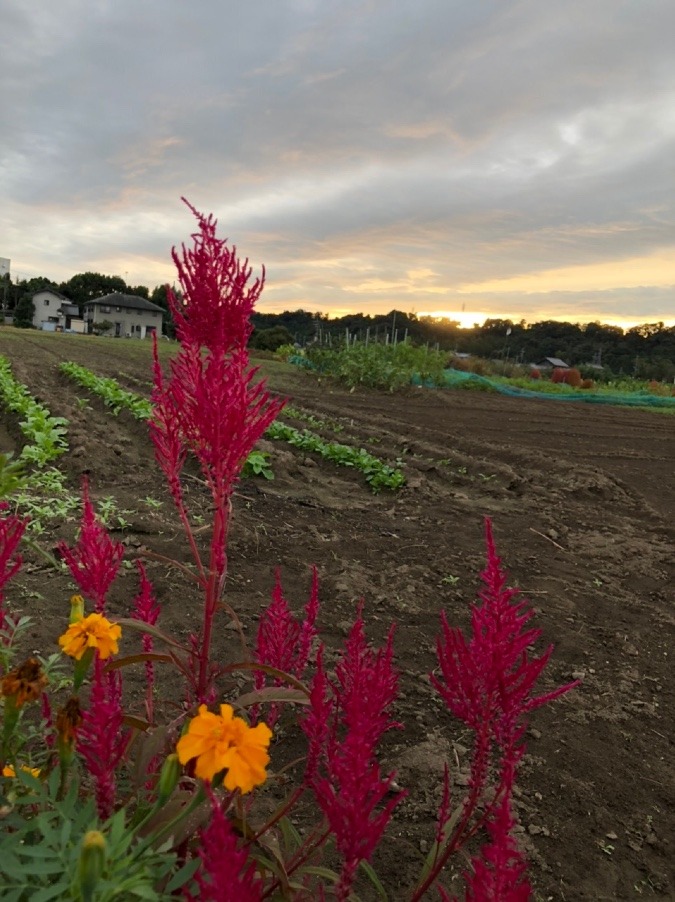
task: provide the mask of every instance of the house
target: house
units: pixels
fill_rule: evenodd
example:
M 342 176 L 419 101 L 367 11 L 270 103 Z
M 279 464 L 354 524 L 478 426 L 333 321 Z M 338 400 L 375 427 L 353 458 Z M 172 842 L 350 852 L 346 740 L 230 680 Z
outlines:
M 34 309 L 33 318 L 33 326 L 44 331 L 68 331 L 81 333 L 85 332 L 85 325 L 78 306 L 54 289 L 48 288 L 43 288 L 34 293 L 32 297 Z
M 150 337 L 155 332 L 161 336 L 164 309 L 142 297 L 117 292 L 87 302 L 84 306 L 84 317 L 88 332 L 100 331 L 101 324 L 110 323 L 109 327 L 100 333 L 109 336 L 143 338 Z
M 540 369 L 548 369 L 555 368 L 568 369 L 570 368 L 568 364 L 559 358 L 553 357 L 546 357 L 534 365 Z

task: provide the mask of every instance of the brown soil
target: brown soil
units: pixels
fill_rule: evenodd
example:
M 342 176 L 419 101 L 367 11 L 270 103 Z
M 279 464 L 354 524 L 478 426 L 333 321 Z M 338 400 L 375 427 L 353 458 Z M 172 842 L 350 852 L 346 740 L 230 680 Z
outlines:
M 359 474 L 270 442 L 275 481 L 243 480 L 236 493 L 230 547 L 229 602 L 239 613 L 251 638 L 259 609 L 268 601 L 275 567 L 280 566 L 287 595 L 297 609 L 306 601 L 311 563 L 319 568 L 322 601 L 321 632 L 330 647 L 339 646 L 363 597 L 369 636 L 381 640 L 393 620 L 398 624 L 395 644 L 402 689 L 396 713 L 406 729 L 388 735 L 385 764 L 398 770 L 398 783 L 409 789 L 374 865 L 393 899 L 402 899 L 431 839 L 440 778 L 446 758 L 459 780 L 467 765 L 467 735 L 447 714 L 428 683 L 441 609 L 457 625 L 466 626 L 483 564 L 483 516 L 492 516 L 499 553 L 537 612 L 537 624 L 556 648 L 544 681 L 548 687 L 581 675 L 581 687 L 533 716 L 516 805 L 537 900 L 593 900 L 675 898 L 672 667 L 674 617 L 672 579 L 675 502 L 675 421 L 672 417 L 627 409 L 514 399 L 476 392 L 416 390 L 405 396 L 347 392 L 284 365 L 265 363 L 272 389 L 289 396 L 297 409 L 343 426 L 338 435 L 324 428 L 324 437 L 363 447 L 392 463 L 400 457 L 409 483 L 402 491 L 373 496 Z M 76 490 L 82 472 L 88 471 L 94 498 L 114 496 L 126 522 L 115 534 L 126 543 L 131 560 L 145 549 L 184 560 L 186 553 L 143 426 L 124 413 L 116 418 L 93 398 L 58 374 L 57 362 L 70 358 L 141 393 L 149 394 L 150 347 L 138 343 L 70 336 L 52 336 L 1 329 L 0 352 L 10 359 L 15 374 L 54 414 L 68 417 L 70 452 L 59 461 Z M 72 582 L 32 558 L 7 593 L 14 608 L 37 618 L 30 642 L 46 651 L 62 629 Z M 186 635 L 199 620 L 189 587 L 166 565 L 150 562 L 149 570 L 158 590 L 164 629 Z M 135 576 L 125 571 L 112 590 L 112 610 L 121 614 L 135 590 Z M 20 448 L 21 435 L 13 418 L 5 414 L 0 450 Z M 40 540 L 50 548 L 59 537 L 73 538 L 76 522 L 52 525 Z M 190 500 L 205 509 L 203 490 L 196 479 L 185 480 Z M 231 654 L 235 634 L 227 630 L 218 638 L 224 654 Z M 281 737 L 279 754 L 289 754 L 293 739 Z M 147 505 L 146 497 L 164 501 L 158 510 Z

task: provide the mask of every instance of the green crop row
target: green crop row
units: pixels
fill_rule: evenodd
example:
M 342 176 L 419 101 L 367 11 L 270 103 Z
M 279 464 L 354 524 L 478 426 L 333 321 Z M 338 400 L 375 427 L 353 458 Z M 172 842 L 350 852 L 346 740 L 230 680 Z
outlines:
M 46 465 L 69 449 L 66 438 L 68 421 L 64 418 L 52 416 L 49 411 L 32 397 L 27 387 L 14 378 L 7 358 L 0 357 L 0 397 L 5 407 L 20 417 L 19 427 L 27 440 L 17 460 L 12 460 L 12 454 L 0 454 L 0 498 L 12 496 L 18 510 L 30 520 L 28 528 L 31 533 L 38 534 L 43 531 L 45 522 L 54 519 L 64 520 L 73 513 L 79 504 L 79 499 L 68 492 L 65 476 L 59 469 Z M 24 470 L 26 464 L 34 464 L 38 469 L 28 473 Z
M 342 466 L 355 468 L 362 472 L 372 490 L 377 493 L 384 488 L 397 489 L 405 485 L 405 477 L 399 469 L 390 466 L 364 450 L 337 443 L 327 442 L 308 430 L 301 431 L 277 421 L 268 428 L 266 438 L 285 441 L 289 444 L 302 450 L 317 453 L 322 457 Z M 100 377 L 80 365 L 70 362 L 60 364 L 61 371 L 101 398 L 113 409 L 128 409 L 138 419 L 148 420 L 153 409 L 147 400 L 134 393 L 121 389 L 114 379 Z M 244 469 L 244 475 L 261 475 L 268 479 L 274 475 L 261 452 L 253 451 Z
M 145 420 L 150 418 L 152 411 L 152 407 L 149 401 L 138 394 L 123 389 L 114 378 L 99 377 L 88 369 L 72 361 L 67 361 L 60 364 L 59 369 L 71 379 L 103 400 L 106 406 L 110 407 L 115 416 L 122 410 L 128 410 L 136 419 Z
M 355 468 L 362 472 L 373 492 L 378 493 L 382 488 L 399 489 L 405 484 L 405 477 L 401 470 L 388 465 L 365 450 L 338 443 L 324 441 L 321 437 L 307 430 L 300 431 L 276 420 L 265 433 L 268 438 L 285 441 L 292 446 L 304 451 L 318 453 L 321 457 L 342 466 Z
M 20 417 L 19 426 L 27 441 L 20 455 L 21 460 L 41 468 L 65 452 L 68 448 L 66 437 L 68 421 L 64 418 L 52 416 L 49 411 L 32 397 L 27 387 L 15 379 L 8 360 L 0 355 L 0 398 L 5 407 Z

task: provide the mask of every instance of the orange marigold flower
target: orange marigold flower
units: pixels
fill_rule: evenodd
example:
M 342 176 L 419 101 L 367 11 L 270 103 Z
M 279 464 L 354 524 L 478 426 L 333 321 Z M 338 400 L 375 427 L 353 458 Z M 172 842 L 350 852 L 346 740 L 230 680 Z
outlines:
M 16 774 L 15 768 L 11 765 L 5 765 L 2 770 L 2 777 L 15 778 Z M 26 765 L 22 765 L 20 770 L 30 773 L 33 777 L 38 778 L 41 772 L 39 768 L 30 768 Z
M 89 648 L 97 649 L 100 657 L 103 660 L 118 652 L 118 641 L 121 636 L 121 626 L 111 622 L 104 616 L 98 613 L 93 613 L 72 623 L 58 641 L 64 652 L 79 661 Z
M 2 695 L 9 698 L 13 698 L 16 708 L 22 707 L 25 703 L 39 699 L 43 689 L 48 681 L 46 676 L 43 672 L 41 663 L 35 658 L 29 658 L 16 668 L 6 673 L 2 679 L 1 688 Z
M 182 765 L 195 758 L 195 775 L 210 782 L 221 770 L 227 769 L 224 785 L 229 790 L 239 789 L 242 794 L 250 792 L 254 787 L 265 782 L 266 778 L 265 768 L 269 762 L 267 751 L 272 734 L 271 730 L 262 722 L 251 728 L 242 718 L 234 717 L 232 705 L 222 704 L 219 715 L 209 712 L 206 705 L 200 705 L 198 715 L 191 720 L 188 731 L 178 742 L 176 751 Z

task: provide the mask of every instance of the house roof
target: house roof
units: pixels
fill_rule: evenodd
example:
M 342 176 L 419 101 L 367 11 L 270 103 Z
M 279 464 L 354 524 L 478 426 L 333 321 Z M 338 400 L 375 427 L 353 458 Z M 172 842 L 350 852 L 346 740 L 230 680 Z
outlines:
M 163 314 L 167 312 L 161 307 L 140 296 L 134 296 L 116 292 L 105 296 L 86 302 L 85 307 L 101 306 L 117 306 L 122 308 L 147 311 L 158 312 Z
M 551 357 L 544 357 L 542 363 L 543 364 L 548 364 L 554 367 L 561 368 L 569 368 L 568 364 L 559 358 Z
M 44 285 L 32 293 L 32 297 L 40 293 L 47 292 L 53 295 L 57 298 L 64 301 L 70 302 L 70 299 L 65 296 L 59 292 L 55 289 L 47 285 Z

